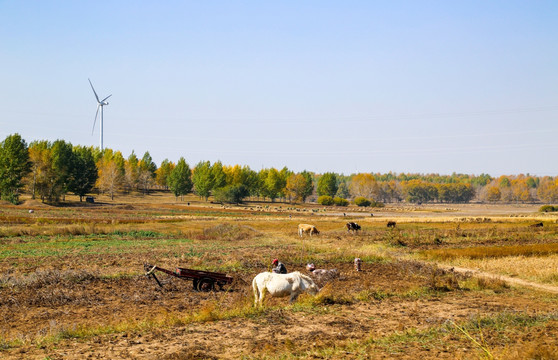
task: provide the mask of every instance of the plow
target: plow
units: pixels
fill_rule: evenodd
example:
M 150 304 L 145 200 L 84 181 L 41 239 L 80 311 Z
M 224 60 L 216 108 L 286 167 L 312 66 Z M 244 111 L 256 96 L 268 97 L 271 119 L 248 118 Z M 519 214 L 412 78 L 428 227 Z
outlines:
M 194 290 L 199 291 L 206 292 L 219 290 L 223 290 L 225 286 L 233 282 L 233 278 L 223 273 L 198 270 L 177 267 L 175 271 L 170 270 L 154 265 L 144 264 L 144 268 L 146 272 L 145 276 L 152 277 L 160 287 L 164 286 L 154 273 L 157 271 L 162 272 L 171 276 L 186 280 L 192 280 Z

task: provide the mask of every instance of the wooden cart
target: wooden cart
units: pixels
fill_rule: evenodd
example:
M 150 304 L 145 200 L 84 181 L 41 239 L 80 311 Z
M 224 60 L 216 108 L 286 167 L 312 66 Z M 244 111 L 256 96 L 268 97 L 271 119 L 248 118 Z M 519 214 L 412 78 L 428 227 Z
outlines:
M 155 265 L 144 264 L 144 268 L 146 272 L 145 276 L 150 276 L 154 278 L 160 287 L 164 287 L 155 275 L 154 271 L 160 271 L 169 275 L 184 279 L 193 281 L 193 288 L 198 291 L 202 291 L 206 292 L 218 289 L 222 291 L 224 286 L 233 282 L 233 278 L 223 273 L 205 271 L 182 268 L 178 268 L 174 271 L 168 270 Z

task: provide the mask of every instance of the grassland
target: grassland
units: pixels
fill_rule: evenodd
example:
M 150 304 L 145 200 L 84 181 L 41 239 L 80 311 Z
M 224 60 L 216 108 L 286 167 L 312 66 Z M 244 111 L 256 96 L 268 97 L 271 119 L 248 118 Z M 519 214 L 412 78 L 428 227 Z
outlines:
M 130 196 L 96 204 L 80 204 L 72 198 L 65 206 L 50 206 L 31 201 L 19 206 L 0 205 L 0 357 L 11 359 L 28 358 L 164 358 L 173 359 L 214 358 L 280 359 L 441 358 L 551 359 L 558 344 L 558 296 L 494 279 L 479 278 L 441 269 L 436 263 L 477 269 L 549 285 L 558 285 L 558 226 L 553 215 L 536 213 L 537 206 L 391 206 L 378 210 L 347 208 L 327 208 L 308 205 L 249 203 L 243 206 L 227 207 L 190 198 L 179 204 L 166 192 L 145 196 Z M 342 276 L 326 284 L 317 297 L 303 296 L 292 306 L 284 299 L 270 299 L 262 310 L 252 307 L 250 283 L 255 274 L 269 269 L 271 259 L 278 257 L 292 270 L 305 271 L 305 264 L 312 261 L 318 268 L 338 268 Z M 236 280 L 226 292 L 195 292 L 190 282 L 162 275 L 163 290 L 143 274 L 144 262 L 172 269 L 176 266 L 226 272 Z M 321 230 L 321 236 L 300 238 L 296 233 L 297 223 L 313 223 Z M 364 231 L 355 235 L 347 233 L 343 224 L 349 220 L 360 222 Z M 356 256 L 364 260 L 363 272 L 354 272 L 352 262 Z M 397 221 L 395 229 L 385 228 L 388 220 Z M 544 227 L 530 226 L 543 220 Z

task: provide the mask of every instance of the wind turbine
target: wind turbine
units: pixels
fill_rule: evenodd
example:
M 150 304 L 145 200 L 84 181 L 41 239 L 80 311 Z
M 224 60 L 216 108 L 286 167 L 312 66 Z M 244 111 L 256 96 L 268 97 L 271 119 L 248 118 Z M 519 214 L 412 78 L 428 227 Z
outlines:
M 100 123 L 100 147 L 101 153 L 103 150 L 103 108 L 104 106 L 109 104 L 106 100 L 112 96 L 112 94 L 108 96 L 102 100 L 99 100 L 99 98 L 90 80 L 91 79 L 88 79 L 95 96 L 98 103 L 97 109 L 93 126 L 92 132 L 92 136 L 93 134 L 96 122 L 97 117 L 99 112 L 99 108 L 101 110 Z

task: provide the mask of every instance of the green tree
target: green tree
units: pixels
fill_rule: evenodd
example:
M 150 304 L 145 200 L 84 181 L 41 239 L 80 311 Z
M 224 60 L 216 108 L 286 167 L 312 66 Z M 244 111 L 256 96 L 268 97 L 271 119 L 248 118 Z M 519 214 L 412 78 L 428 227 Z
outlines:
M 333 198 L 336 193 L 338 188 L 337 179 L 337 174 L 329 172 L 324 174 L 318 179 L 317 188 L 317 192 L 319 196 L 325 195 L 329 196 Z
M 305 170 L 305 171 L 301 172 L 300 174 L 305 177 L 306 181 L 306 185 L 301 195 L 302 195 L 302 201 L 304 202 L 307 198 L 313 194 L 314 189 L 313 178 L 313 174 Z
M 499 180 L 499 187 L 502 188 L 509 188 L 511 186 L 511 182 L 509 178 L 505 176 L 501 176 Z
M 282 175 L 276 168 L 272 168 L 267 171 L 267 176 L 264 181 L 264 196 L 268 197 L 274 202 L 276 198 L 280 197 L 282 194 L 286 185 L 286 181 L 284 181 Z
M 73 180 L 72 180 L 74 164 L 74 156 L 72 144 L 63 140 L 56 140 L 52 145 L 51 151 L 52 161 L 52 167 L 53 171 L 56 176 L 50 190 L 49 199 L 58 201 L 61 195 L 65 201 L 65 194 L 68 192 L 70 184 Z
M 150 154 L 146 151 L 143 156 L 139 163 L 139 166 L 140 170 L 143 170 L 148 172 L 153 179 L 155 179 L 156 175 L 157 167 L 155 163 L 154 163 Z
M 68 189 L 72 192 L 80 197 L 80 203 L 82 200 L 83 196 L 91 192 L 98 178 L 98 171 L 91 148 L 80 146 L 78 146 L 73 149 L 74 156 L 74 160 L 71 172 L 70 182 Z
M 213 186 L 214 181 L 211 170 L 211 163 L 208 161 L 200 161 L 194 169 L 192 180 L 193 180 L 194 188 L 196 194 L 203 198 L 207 201 L 211 193 Z
M 211 172 L 213 179 L 213 188 L 216 189 L 223 187 L 227 185 L 227 176 L 225 172 L 222 164 L 221 161 L 218 161 L 213 164 L 211 168 Z
M 339 197 L 343 199 L 346 199 L 350 197 L 350 194 L 349 189 L 346 183 L 343 181 L 344 182 L 340 182 L 336 193 L 336 197 Z
M 168 185 L 173 193 L 177 199 L 180 195 L 181 200 L 183 200 L 183 196 L 191 192 L 193 187 L 192 176 L 190 168 L 182 156 L 170 174 L 168 178 Z
M 16 133 L 7 137 L 0 145 L 0 188 L 1 198 L 16 204 L 19 200 L 20 189 L 23 187 L 23 178 L 31 171 L 31 163 L 29 159 L 29 154 L 27 145 L 20 135 Z

